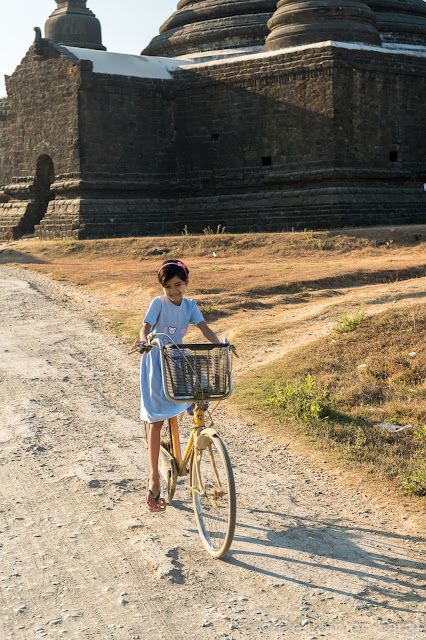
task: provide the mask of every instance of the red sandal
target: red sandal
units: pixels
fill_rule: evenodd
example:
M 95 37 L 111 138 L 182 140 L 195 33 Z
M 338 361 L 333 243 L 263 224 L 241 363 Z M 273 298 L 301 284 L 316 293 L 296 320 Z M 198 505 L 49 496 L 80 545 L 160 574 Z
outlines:
M 147 480 L 146 504 L 149 511 L 154 512 L 161 512 L 165 511 L 166 505 L 163 497 L 161 497 L 161 491 L 156 496 L 149 488 L 149 480 Z M 148 496 L 149 496 L 158 503 L 156 506 L 152 506 L 148 500 Z

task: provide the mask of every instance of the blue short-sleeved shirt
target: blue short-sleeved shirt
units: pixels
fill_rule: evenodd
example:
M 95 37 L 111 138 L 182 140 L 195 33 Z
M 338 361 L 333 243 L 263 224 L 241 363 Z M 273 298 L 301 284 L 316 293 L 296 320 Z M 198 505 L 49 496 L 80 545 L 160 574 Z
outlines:
M 167 419 L 179 414 L 192 403 L 175 403 L 168 400 L 164 394 L 162 381 L 159 349 L 153 348 L 149 353 L 142 356 L 140 381 L 141 401 L 141 410 L 140 415 L 141 419 L 152 423 Z M 165 296 L 154 298 L 143 321 L 151 325 L 153 332 L 167 335 L 157 335 L 161 341 L 166 344 L 172 342 L 181 343 L 187 331 L 189 324 L 199 325 L 204 319 L 195 301 L 190 299 L 183 298 L 182 303 L 178 306 L 174 304 Z

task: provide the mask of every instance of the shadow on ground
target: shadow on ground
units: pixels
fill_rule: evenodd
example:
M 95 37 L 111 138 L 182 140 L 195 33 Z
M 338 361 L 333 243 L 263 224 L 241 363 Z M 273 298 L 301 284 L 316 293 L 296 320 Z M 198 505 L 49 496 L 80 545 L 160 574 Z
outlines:
M 0 251 L 0 264 L 46 264 L 46 261 L 36 257 L 33 255 L 25 253 L 11 249 L 4 249 Z
M 361 603 L 377 606 L 384 606 L 388 609 L 401 612 L 419 613 L 418 609 L 410 609 L 410 603 L 424 602 L 426 564 L 411 559 L 409 548 L 404 549 L 405 542 L 425 544 L 426 538 L 406 536 L 386 531 L 340 523 L 336 521 L 317 521 L 282 513 L 278 513 L 259 510 L 250 510 L 254 514 L 272 516 L 277 520 L 274 530 L 253 526 L 240 521 L 231 549 L 224 561 L 248 571 L 270 576 L 278 587 L 280 583 L 291 583 L 311 589 L 319 589 L 325 593 L 353 598 Z M 258 531 L 263 538 L 245 536 L 243 530 Z

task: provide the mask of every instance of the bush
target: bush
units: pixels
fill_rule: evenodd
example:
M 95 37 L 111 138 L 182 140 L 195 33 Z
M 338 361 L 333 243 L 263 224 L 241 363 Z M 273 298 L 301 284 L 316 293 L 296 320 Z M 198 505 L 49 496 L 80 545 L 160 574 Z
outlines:
M 418 429 L 418 430 L 414 432 L 419 441 L 426 443 L 426 425 L 422 426 Z
M 366 316 L 366 311 L 362 307 L 358 307 L 354 313 L 348 312 L 344 313 L 336 319 L 334 327 L 334 331 L 340 334 L 345 333 L 349 333 L 355 330 L 359 326 Z
M 405 477 L 403 481 L 403 485 L 406 492 L 413 495 L 422 496 L 426 496 L 426 459 L 419 457 L 413 461 L 413 467 L 410 472 Z
M 301 380 L 290 381 L 284 384 L 277 382 L 273 395 L 266 401 L 272 406 L 277 406 L 283 410 L 284 414 L 303 422 L 313 422 L 325 416 L 326 410 L 327 391 L 316 384 L 312 376 L 308 375 L 303 381 Z

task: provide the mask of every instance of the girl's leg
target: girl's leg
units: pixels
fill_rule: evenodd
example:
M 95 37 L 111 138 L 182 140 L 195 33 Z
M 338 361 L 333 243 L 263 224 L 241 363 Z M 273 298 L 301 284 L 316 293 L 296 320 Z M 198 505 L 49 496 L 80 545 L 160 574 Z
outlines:
M 151 423 L 148 439 L 148 449 L 150 469 L 149 483 L 148 486 L 152 493 L 148 492 L 147 499 L 151 506 L 156 508 L 160 503 L 160 498 L 157 500 L 153 497 L 158 495 L 160 491 L 160 478 L 158 468 L 158 463 L 160 447 L 160 435 L 163 421 Z

